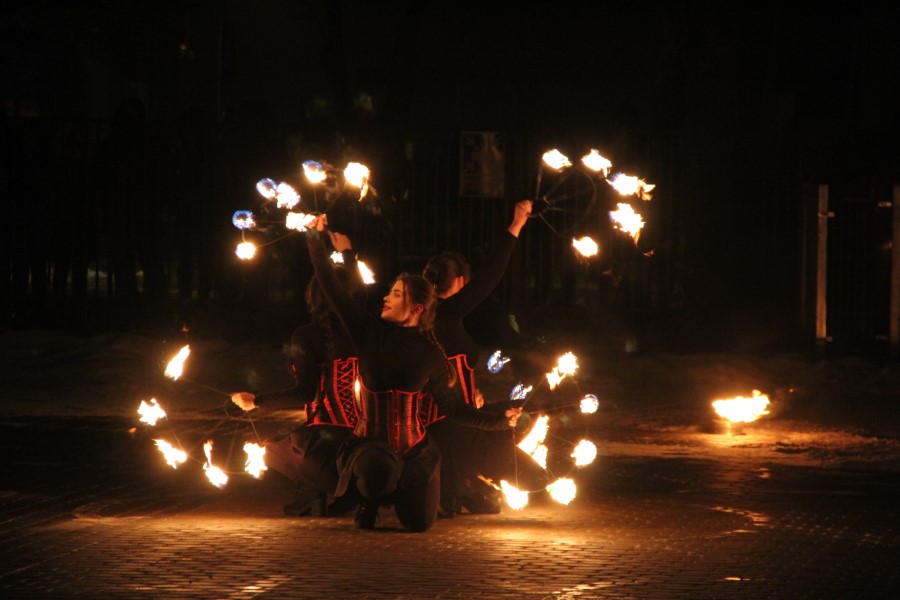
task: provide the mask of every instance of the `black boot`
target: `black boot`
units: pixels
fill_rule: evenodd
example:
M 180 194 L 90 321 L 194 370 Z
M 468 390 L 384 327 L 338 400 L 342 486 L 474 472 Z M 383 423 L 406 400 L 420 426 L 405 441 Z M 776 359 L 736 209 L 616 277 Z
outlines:
M 369 500 L 365 500 L 361 502 L 356 514 L 355 522 L 358 529 L 374 529 L 379 507 L 378 503 Z

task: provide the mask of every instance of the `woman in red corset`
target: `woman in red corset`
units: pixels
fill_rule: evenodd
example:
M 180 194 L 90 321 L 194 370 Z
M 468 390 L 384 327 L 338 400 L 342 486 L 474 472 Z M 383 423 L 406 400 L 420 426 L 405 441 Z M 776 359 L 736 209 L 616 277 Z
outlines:
M 432 396 L 443 414 L 473 427 L 491 430 L 514 427 L 522 408 L 512 408 L 501 414 L 487 414 L 463 402 L 458 389 L 452 387 L 454 379 L 446 358 L 432 331 L 437 298 L 433 286 L 419 275 L 403 274 L 397 277 L 384 300 L 380 319 L 370 314 L 356 303 L 340 286 L 330 266 L 324 241 L 326 218 L 323 214 L 307 229 L 307 243 L 314 270 L 324 293 L 341 319 L 356 347 L 361 384 L 357 401 L 359 419 L 352 435 L 345 440 L 339 452 L 337 462 L 340 479 L 336 494 L 346 493 L 352 484 L 362 499 L 356 523 L 362 529 L 374 528 L 379 505 L 392 505 L 401 525 L 412 532 L 427 531 L 436 521 L 440 496 L 440 450 L 427 434 L 421 403 L 423 390 Z M 347 237 L 331 232 L 330 237 L 335 250 L 342 251 Z
M 293 331 L 289 348 L 289 368 L 297 386 L 286 390 L 258 395 L 248 392 L 236 392 L 231 395 L 232 401 L 244 411 L 292 408 L 306 408 L 306 424 L 287 433 L 269 436 L 264 432 L 266 447 L 265 462 L 268 467 L 288 477 L 296 487 L 293 501 L 283 508 L 287 516 L 323 516 L 344 514 L 355 507 L 354 497 L 346 496 L 340 502 L 334 499 L 338 478 L 335 462 L 338 448 L 345 437 L 351 433 L 357 422 L 354 385 L 357 379 L 356 349 L 322 293 L 317 278 L 313 277 L 307 287 L 305 297 L 311 320 Z M 361 306 L 365 306 L 365 287 L 359 274 L 352 248 L 344 252 L 344 265 L 331 267 L 339 283 Z

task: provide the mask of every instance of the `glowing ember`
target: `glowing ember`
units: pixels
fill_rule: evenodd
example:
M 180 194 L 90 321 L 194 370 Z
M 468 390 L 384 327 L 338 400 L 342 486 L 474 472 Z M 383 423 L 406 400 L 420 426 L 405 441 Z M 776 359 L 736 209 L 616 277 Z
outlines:
M 203 467 L 204 470 L 209 481 L 218 488 L 223 488 L 228 481 L 228 476 L 219 468 L 212 465 L 212 459 L 211 454 L 214 441 L 210 440 L 204 444 L 204 450 L 207 460 Z
M 157 447 L 161 452 L 169 465 L 174 469 L 187 460 L 187 455 L 183 450 L 177 449 L 164 440 L 160 439 L 153 440 Z
M 528 492 L 520 490 L 510 484 L 506 480 L 501 480 L 500 483 L 502 493 L 503 493 L 506 504 L 511 508 L 517 510 L 523 509 L 528 503 Z
M 167 417 L 166 413 L 158 404 L 156 399 L 152 398 L 149 404 L 142 400 L 138 410 L 138 414 L 141 415 L 140 421 L 152 426 L 156 424 L 159 419 Z
M 640 214 L 636 213 L 630 205 L 625 203 L 617 203 L 617 210 L 609 212 L 615 227 L 629 234 L 636 242 L 644 225 L 643 219 Z
M 288 184 L 284 183 L 279 183 L 277 188 L 276 203 L 277 207 L 290 209 L 297 205 L 300 201 L 300 196 L 294 188 Z
M 647 184 L 642 180 L 634 176 L 629 176 L 618 172 L 614 176 L 606 181 L 620 194 L 625 196 L 632 195 L 636 195 L 641 199 L 647 201 L 651 200 L 651 193 L 655 186 L 654 184 Z
M 177 354 L 167 365 L 164 374 L 171 379 L 176 380 L 182 375 L 184 363 L 190 353 L 189 345 L 186 345 L 181 348 Z
M 578 253 L 584 257 L 589 257 L 597 255 L 599 251 L 598 245 L 592 238 L 585 236 L 581 238 L 572 240 L 572 245 Z
M 576 492 L 576 486 L 573 480 L 568 478 L 562 478 L 549 484 L 546 488 L 552 499 L 562 504 L 567 505 L 575 498 Z
M 255 478 L 260 478 L 262 472 L 268 470 L 264 460 L 265 450 L 265 446 L 261 446 L 255 443 L 247 442 L 242 446 L 247 456 L 245 464 L 245 471 Z
M 552 149 L 552 150 L 545 152 L 542 157 L 543 162 L 548 166 L 554 169 L 559 170 L 572 165 L 568 158 L 557 149 Z
M 253 243 L 244 241 L 238 244 L 236 248 L 235 253 L 241 260 L 248 260 L 252 259 L 255 255 L 256 251 L 256 247 Z
M 535 421 L 530 431 L 516 446 L 529 455 L 540 465 L 545 468 L 548 451 L 547 447 L 542 444 L 546 437 L 549 427 L 549 416 L 545 415 L 540 415 Z
M 252 212 L 245 210 L 237 210 L 232 217 L 232 223 L 237 229 L 244 230 L 248 230 L 254 228 L 256 224 Z
M 599 408 L 599 401 L 596 395 L 592 394 L 587 394 L 580 400 L 580 409 L 581 413 L 586 414 L 591 414 L 596 413 Z
M 612 164 L 609 160 L 599 154 L 596 149 L 591 149 L 590 153 L 582 157 L 582 163 L 589 169 L 596 172 L 602 172 L 603 177 L 607 177 Z
M 317 161 L 308 160 L 302 164 L 305 177 L 310 183 L 315 184 L 320 183 L 326 179 L 327 173 L 323 165 Z
M 344 261 L 342 253 L 335 251 L 330 255 L 330 258 L 334 264 L 344 265 Z
M 488 371 L 494 374 L 499 373 L 502 369 L 510 360 L 510 359 L 501 355 L 501 351 L 497 350 L 488 358 L 487 365 Z
M 744 422 L 751 422 L 768 413 L 769 398 L 758 390 L 753 390 L 751 398 L 742 397 L 740 396 L 729 399 L 721 399 L 713 401 L 712 405 L 717 414 L 722 417 L 733 423 Z
M 575 465 L 579 467 L 589 465 L 595 460 L 597 453 L 596 445 L 588 440 L 581 440 L 573 450 L 571 455 L 575 460 Z
M 297 212 L 288 212 L 285 218 L 285 227 L 288 229 L 295 230 L 301 232 L 306 231 L 307 227 L 316 219 L 315 215 Z

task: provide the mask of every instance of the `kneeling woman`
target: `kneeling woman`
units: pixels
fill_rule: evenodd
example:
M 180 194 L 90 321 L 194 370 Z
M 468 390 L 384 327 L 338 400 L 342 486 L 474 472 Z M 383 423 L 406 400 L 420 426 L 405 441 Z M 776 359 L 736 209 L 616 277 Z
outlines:
M 403 274 L 397 277 L 384 301 L 380 319 L 370 314 L 345 293 L 335 277 L 324 243 L 325 217 L 321 215 L 307 231 L 307 242 L 312 263 L 323 292 L 339 315 L 357 348 L 360 385 L 357 408 L 359 420 L 352 435 L 345 440 L 337 458 L 340 477 L 336 496 L 344 493 L 353 484 L 363 499 L 357 518 L 358 528 L 373 529 L 380 505 L 392 505 L 401 525 L 411 531 L 420 532 L 428 530 L 437 518 L 440 496 L 440 450 L 427 434 L 423 412 L 419 405 L 424 391 L 429 393 L 446 416 L 472 427 L 490 430 L 514 427 L 522 408 L 510 408 L 502 414 L 488 414 L 464 403 L 458 390 L 453 387 L 453 376 L 444 353 L 432 332 L 437 296 L 432 285 L 419 275 Z M 348 242 L 345 235 L 329 233 L 334 250 L 341 251 Z

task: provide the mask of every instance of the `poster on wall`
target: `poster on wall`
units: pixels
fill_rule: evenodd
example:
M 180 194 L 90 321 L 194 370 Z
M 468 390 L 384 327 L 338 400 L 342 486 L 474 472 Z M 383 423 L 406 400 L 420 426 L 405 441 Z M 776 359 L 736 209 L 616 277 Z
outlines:
M 506 198 L 505 181 L 505 136 L 498 132 L 470 131 L 463 131 L 460 146 L 460 197 Z

